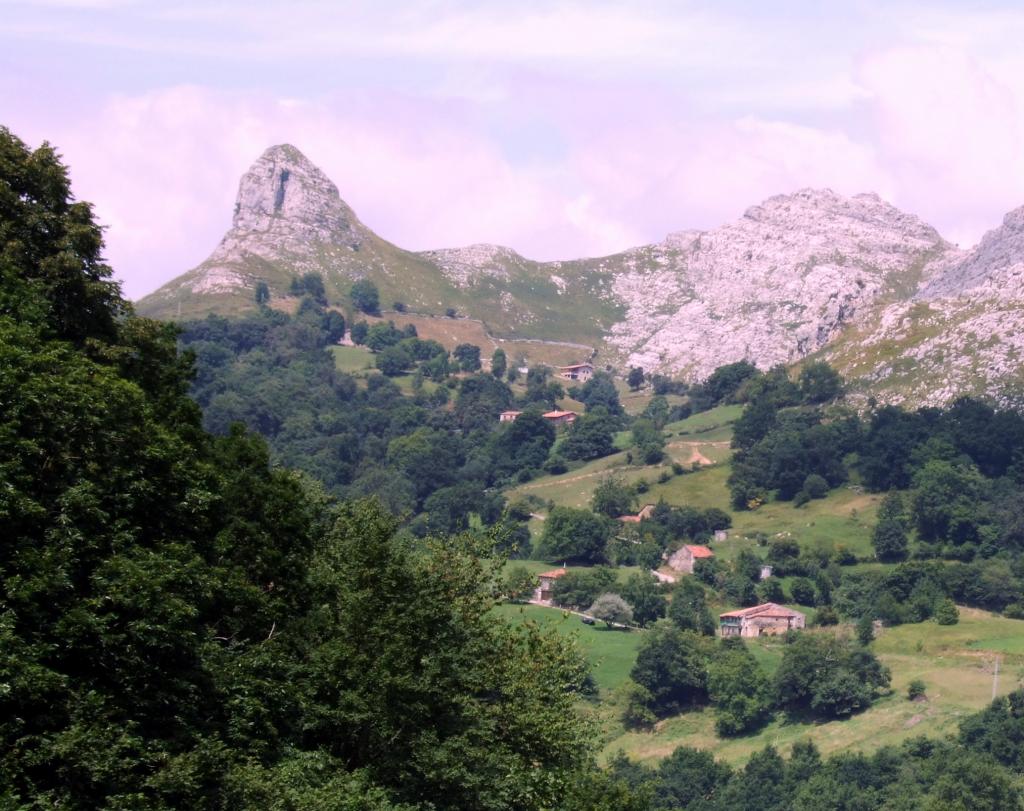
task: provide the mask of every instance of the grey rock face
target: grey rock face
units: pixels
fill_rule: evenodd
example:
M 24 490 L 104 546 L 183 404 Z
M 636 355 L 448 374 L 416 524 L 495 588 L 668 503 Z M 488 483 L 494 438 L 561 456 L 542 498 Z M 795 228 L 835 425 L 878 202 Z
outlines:
M 609 343 L 625 355 L 630 364 L 685 373 L 694 380 L 704 377 L 720 364 L 745 359 L 763 368 L 796 360 L 824 346 L 849 322 L 890 288 L 897 276 L 951 249 L 933 228 L 868 193 L 847 199 L 829 190 L 805 189 L 791 195 L 777 196 L 747 210 L 742 219 L 709 232 L 684 232 L 670 236 L 663 244 L 626 253 L 623 271 L 616 276 L 614 292 L 628 307 L 626 319 L 613 327 Z
M 223 292 L 253 285 L 239 269 L 249 255 L 272 261 L 286 256 L 309 255 L 318 245 L 327 244 L 357 250 L 368 232 L 341 198 L 335 184 L 296 148 L 288 144 L 269 147 L 241 178 L 235 204 L 232 226 L 215 250 L 188 282 L 195 293 Z
M 934 299 L 965 295 L 1004 296 L 1019 297 L 1024 286 L 1024 206 L 1007 213 L 1001 226 L 986 233 L 977 247 L 965 254 L 954 256 L 936 276 L 921 292 L 920 297 L 926 299 Z

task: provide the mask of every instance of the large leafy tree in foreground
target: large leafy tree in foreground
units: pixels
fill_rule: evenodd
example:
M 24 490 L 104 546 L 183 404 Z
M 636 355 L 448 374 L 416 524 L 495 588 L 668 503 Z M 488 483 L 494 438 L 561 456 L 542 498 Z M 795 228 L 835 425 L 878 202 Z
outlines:
M 573 647 L 530 626 L 513 632 L 490 613 L 492 573 L 480 563 L 479 551 L 456 540 L 410 546 L 397 536 L 395 523 L 372 501 L 332 509 L 315 484 L 270 465 L 263 441 L 236 428 L 216 440 L 201 430 L 198 408 L 186 397 L 191 363 L 176 353 L 174 328 L 134 317 L 101 259 L 101 236 L 87 205 L 73 202 L 65 169 L 50 148 L 30 149 L 0 128 L 0 808 L 390 809 L 395 808 L 541 808 L 594 779 L 582 725 L 572 706 L 585 674 Z

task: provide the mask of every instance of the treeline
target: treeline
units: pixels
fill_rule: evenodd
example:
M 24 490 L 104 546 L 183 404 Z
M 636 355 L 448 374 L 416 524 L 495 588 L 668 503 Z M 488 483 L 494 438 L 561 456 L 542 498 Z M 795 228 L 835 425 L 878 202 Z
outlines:
M 714 708 L 718 734 L 728 736 L 751 733 L 768 723 L 778 710 L 798 720 L 843 718 L 867 708 L 879 692 L 889 687 L 890 674 L 865 644 L 827 633 L 792 633 L 786 636 L 782 661 L 771 679 L 739 637 L 716 640 L 701 629 L 682 628 L 700 607 L 693 592 L 680 591 L 672 599 L 685 602 L 670 618 L 656 623 L 645 633 L 630 675 L 633 684 L 623 721 L 630 727 L 649 727 L 661 718 L 710 703 Z
M 906 504 L 890 501 L 887 524 L 875 538 L 882 560 L 899 560 L 911 553 L 920 558 L 950 558 L 965 561 L 1024 550 L 1024 499 L 1024 415 L 1008 410 L 999 411 L 977 400 L 962 397 L 947 408 L 925 408 L 910 412 L 894 406 L 875 407 L 862 418 L 837 400 L 843 385 L 837 374 L 822 362 L 806 365 L 795 383 L 782 368 L 751 376 L 744 385 L 745 409 L 735 425 L 733 463 L 729 483 L 734 509 L 755 509 L 767 499 L 792 500 L 797 506 L 849 481 L 854 472 L 866 488 L 875 492 L 911 490 Z M 919 543 L 910 551 L 905 534 L 913 529 Z

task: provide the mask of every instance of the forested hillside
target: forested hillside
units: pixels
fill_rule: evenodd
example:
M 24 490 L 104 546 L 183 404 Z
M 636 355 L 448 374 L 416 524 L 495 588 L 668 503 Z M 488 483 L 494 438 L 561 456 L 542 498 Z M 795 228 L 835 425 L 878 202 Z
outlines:
M 620 756 L 597 768 L 605 687 L 573 638 L 529 619 L 514 621 L 495 595 L 511 590 L 502 550 L 530 551 L 528 499 L 506 505 L 502 490 L 613 457 L 641 472 L 661 468 L 661 485 L 704 474 L 667 463 L 664 427 L 690 410 L 742 400 L 733 486 L 736 517 L 763 502 L 801 497 L 814 502 L 851 474 L 880 489 L 914 486 L 909 510 L 890 508 L 893 533 L 917 530 L 914 545 L 883 547 L 930 560 L 844 576 L 834 561 L 780 541 L 768 550 L 788 589 L 844 616 L 870 619 L 884 603 L 898 607 L 892 623 L 919 620 L 994 583 L 993 567 L 1019 565 L 1012 500 L 1017 488 L 1019 420 L 967 402 L 942 413 L 875 412 L 867 423 L 834 403 L 842 384 L 820 366 L 796 382 L 746 368 L 720 369 L 680 403 L 679 387 L 661 378 L 637 417 L 625 414 L 615 382 L 604 373 L 567 392 L 541 368 L 516 382 L 496 359 L 484 374 L 472 349 L 449 353 L 383 323 L 373 335 L 378 369 L 359 376 L 340 370 L 332 348 L 345 328 L 312 292 L 294 316 L 263 309 L 244 321 L 213 318 L 178 328 L 136 317 L 112 280 L 90 207 L 72 198 L 66 169 L 49 146 L 32 151 L 4 129 L 0 133 L 0 809 L 290 809 L 639 811 L 1020 809 L 1022 694 L 999 699 L 943 740 L 914 739 L 872 754 L 825 757 L 806 741 L 782 756 L 769 746 L 738 770 L 681 744 L 653 768 Z M 708 636 L 708 600 L 756 598 L 753 572 L 762 560 L 748 551 L 665 590 L 635 569 L 621 587 L 642 635 L 629 677 L 645 690 L 628 708 L 638 724 L 711 701 L 727 735 L 745 735 L 777 711 L 795 725 L 816 715 L 847 717 L 889 688 L 889 674 L 871 651 L 871 624 L 856 640 L 820 631 L 788 636 L 770 684 L 745 643 Z M 663 551 L 729 526 L 733 517 L 720 508 L 660 504 L 626 537 L 614 520 L 642 493 L 603 477 L 588 510 L 543 503 L 549 519 L 533 553 L 620 566 L 657 565 Z M 559 585 L 565 603 L 609 600 L 619 573 L 588 565 Z M 572 428 L 557 430 L 541 415 L 569 396 L 581 411 Z M 1019 583 L 1011 577 L 998 606 L 1018 599 Z M 496 416 L 512 406 L 523 413 L 505 425 Z M 779 577 L 756 588 L 782 590 Z
M 566 795 L 583 796 L 595 779 L 586 728 L 572 707 L 586 674 L 571 645 L 527 627 L 514 630 L 491 615 L 491 573 L 469 540 L 429 541 L 412 548 L 395 538 L 395 521 L 371 501 L 334 505 L 314 480 L 269 465 L 264 440 L 237 428 L 217 438 L 202 430 L 199 407 L 188 397 L 190 362 L 177 354 L 173 327 L 133 317 L 101 259 L 102 239 L 88 205 L 71 201 L 66 170 L 47 146 L 33 152 L 4 130 L 0 134 L 0 510 L 0 805 L 6 808 L 388 808 L 520 808 L 556 806 Z

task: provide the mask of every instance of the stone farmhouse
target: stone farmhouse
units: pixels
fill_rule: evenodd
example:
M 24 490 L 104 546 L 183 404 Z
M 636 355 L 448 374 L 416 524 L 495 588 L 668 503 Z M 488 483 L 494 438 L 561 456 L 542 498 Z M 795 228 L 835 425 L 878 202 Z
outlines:
M 559 377 L 564 379 L 585 382 L 592 378 L 594 371 L 594 367 L 588 363 L 557 367 Z
M 668 560 L 668 565 L 673 569 L 677 571 L 692 574 L 697 560 L 714 558 L 714 554 L 707 546 L 699 545 L 684 545 L 671 556 Z
M 540 603 L 547 605 L 552 605 L 554 584 L 560 578 L 564 576 L 569 572 L 564 568 L 560 568 L 540 573 L 538 576 L 539 585 L 534 592 L 534 601 Z
M 556 428 L 561 427 L 569 427 L 574 423 L 578 415 L 571 411 L 556 410 L 542 414 L 543 418 L 549 420 Z M 500 412 L 499 417 L 499 423 L 514 422 L 522 413 L 521 411 L 511 410 Z
M 774 603 L 766 603 L 753 607 L 724 613 L 720 615 L 720 629 L 722 637 L 754 637 L 783 634 L 790 630 L 805 628 L 805 614 Z

